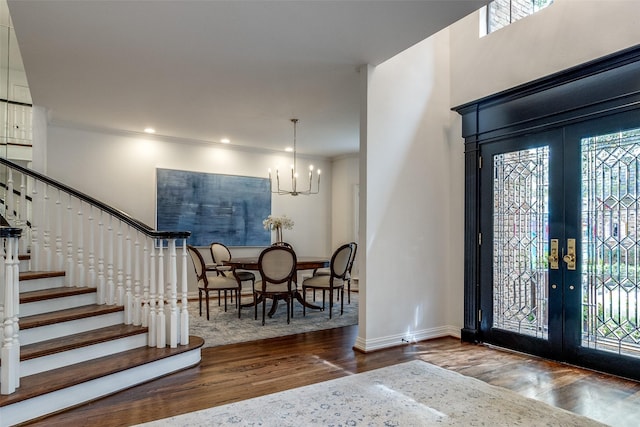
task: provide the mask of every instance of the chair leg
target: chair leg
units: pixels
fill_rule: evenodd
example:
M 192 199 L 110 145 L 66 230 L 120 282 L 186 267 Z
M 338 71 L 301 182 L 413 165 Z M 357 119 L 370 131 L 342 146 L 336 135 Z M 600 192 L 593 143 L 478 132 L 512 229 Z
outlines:
M 221 303 L 221 292 L 222 291 L 218 290 L 218 304 L 220 307 Z M 226 298 L 225 299 L 226 301 Z
M 341 298 L 340 297 L 341 303 L 341 310 L 340 314 L 343 315 L 344 307 L 344 288 L 343 286 L 340 290 Z
M 202 291 L 203 290 L 199 289 L 199 316 L 202 316 Z
M 209 294 L 208 290 L 205 290 L 205 296 L 206 310 L 206 314 L 207 320 L 210 320 L 210 316 L 209 299 Z
M 291 299 L 288 295 L 286 298 L 287 312 L 287 324 L 290 324 L 291 313 L 290 311 L 291 303 Z
M 258 318 L 258 305 L 257 307 L 258 302 L 256 301 L 258 301 L 256 293 L 254 292 L 253 296 L 254 300 L 254 304 L 255 314 L 254 320 L 257 320 Z
M 262 309 L 262 324 L 264 327 L 265 323 L 265 319 L 266 303 L 266 299 L 263 294 Z
M 226 313 L 227 309 L 227 290 L 224 290 L 224 310 Z
M 241 316 L 241 308 L 240 293 L 239 295 L 237 290 L 236 299 L 236 303 L 238 311 L 238 317 L 240 320 Z
M 303 317 L 306 316 L 306 295 L 307 291 L 305 287 L 303 285 L 302 289 L 303 305 L 302 303 L 303 309 Z
M 347 291 L 348 299 L 348 304 L 350 304 L 350 293 L 351 283 L 351 279 L 348 279 L 347 284 L 348 282 L 348 293 Z
M 332 316 L 333 296 L 333 288 L 330 288 L 329 293 L 329 317 L 331 320 Z

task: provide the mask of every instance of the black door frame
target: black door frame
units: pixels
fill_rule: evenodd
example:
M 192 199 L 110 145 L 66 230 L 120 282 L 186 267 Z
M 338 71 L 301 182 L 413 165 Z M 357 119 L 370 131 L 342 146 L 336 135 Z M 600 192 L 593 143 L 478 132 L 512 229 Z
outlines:
M 464 308 L 464 324 L 460 334 L 464 341 L 483 342 L 480 326 L 481 297 L 479 285 L 480 277 L 480 170 L 482 161 L 479 155 L 481 145 L 492 142 L 560 128 L 609 116 L 626 111 L 637 111 L 640 118 L 640 45 L 522 85 L 454 108 L 462 117 L 462 134 L 465 145 L 465 191 Z

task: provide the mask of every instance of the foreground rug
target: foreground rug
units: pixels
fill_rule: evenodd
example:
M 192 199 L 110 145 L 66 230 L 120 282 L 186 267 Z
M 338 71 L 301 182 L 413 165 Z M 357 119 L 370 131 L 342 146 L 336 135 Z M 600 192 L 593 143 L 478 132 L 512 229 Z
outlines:
M 286 391 L 144 424 L 146 426 L 387 426 L 575 426 L 586 427 L 603 425 L 595 421 L 520 395 L 508 390 L 417 360 L 401 364 Z
M 203 315 L 199 317 L 197 301 L 190 301 L 188 307 L 190 315 L 190 334 L 201 337 L 205 340 L 204 347 L 210 347 L 288 335 L 333 328 L 354 325 L 358 323 L 358 294 L 352 291 L 351 304 L 344 303 L 344 313 L 341 317 L 339 303 L 333 307 L 333 319 L 329 319 L 327 302 L 325 311 L 307 309 L 306 317 L 303 317 L 301 304 L 297 300 L 294 304 L 294 315 L 288 325 L 286 321 L 286 306 L 280 302 L 277 312 L 272 318 L 266 317 L 265 326 L 261 325 L 262 305 L 258 309 L 258 320 L 254 320 L 254 307 L 242 308 L 242 317 L 238 320 L 238 313 L 233 304 L 228 305 L 228 311 L 224 312 L 224 306 L 218 307 L 217 299 L 210 300 L 210 320 L 206 319 L 205 305 L 203 301 Z M 248 302 L 252 299 L 246 296 L 243 302 Z M 270 307 L 270 301 L 267 301 L 267 311 Z

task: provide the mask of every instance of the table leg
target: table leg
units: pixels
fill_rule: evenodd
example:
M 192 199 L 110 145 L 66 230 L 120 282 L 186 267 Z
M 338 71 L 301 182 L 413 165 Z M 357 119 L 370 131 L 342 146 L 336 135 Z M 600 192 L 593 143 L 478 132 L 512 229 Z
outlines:
M 300 291 L 296 291 L 294 295 L 295 297 L 300 303 L 308 308 L 320 310 L 323 310 L 323 307 L 312 304 L 304 299 Z

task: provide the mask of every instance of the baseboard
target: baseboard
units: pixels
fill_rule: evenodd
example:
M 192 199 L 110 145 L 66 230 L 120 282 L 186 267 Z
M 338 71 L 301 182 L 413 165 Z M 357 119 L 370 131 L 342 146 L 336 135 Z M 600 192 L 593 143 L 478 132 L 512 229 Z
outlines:
M 457 338 L 460 338 L 460 327 L 448 325 L 439 327 L 421 330 L 422 331 L 412 331 L 408 333 L 397 334 L 373 339 L 365 340 L 360 337 L 357 338 L 353 348 L 366 353 L 387 348 L 413 343 L 421 341 L 449 336 Z

